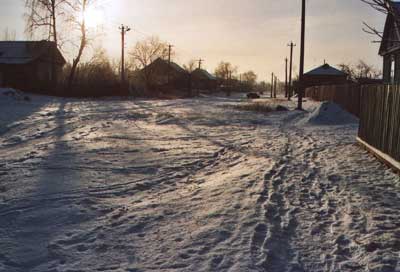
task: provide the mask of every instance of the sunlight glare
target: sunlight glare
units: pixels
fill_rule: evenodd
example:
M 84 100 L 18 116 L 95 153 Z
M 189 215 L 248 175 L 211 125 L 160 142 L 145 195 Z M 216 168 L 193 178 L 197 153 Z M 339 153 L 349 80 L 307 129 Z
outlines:
M 103 24 L 104 22 L 104 17 L 103 13 L 99 10 L 95 8 L 91 8 L 86 11 L 85 16 L 87 26 L 93 28 L 97 27 Z

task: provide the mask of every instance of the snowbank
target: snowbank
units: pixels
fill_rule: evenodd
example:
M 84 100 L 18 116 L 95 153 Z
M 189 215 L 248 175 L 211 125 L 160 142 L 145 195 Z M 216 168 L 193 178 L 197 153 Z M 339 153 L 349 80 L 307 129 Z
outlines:
M 0 135 L 4 133 L 10 129 L 17 121 L 28 116 L 37 109 L 38 105 L 31 104 L 31 98 L 21 91 L 10 88 L 0 88 L 0 108 L 2 109 L 2 113 L 0 115 Z
M 25 101 L 29 101 L 31 100 L 29 96 L 27 96 L 22 92 L 21 91 L 10 88 L 0 88 L 0 100 L 8 100 Z
M 323 102 L 306 118 L 301 122 L 302 124 L 317 125 L 336 125 L 357 124 L 358 122 L 358 118 L 344 110 L 340 106 L 333 102 Z

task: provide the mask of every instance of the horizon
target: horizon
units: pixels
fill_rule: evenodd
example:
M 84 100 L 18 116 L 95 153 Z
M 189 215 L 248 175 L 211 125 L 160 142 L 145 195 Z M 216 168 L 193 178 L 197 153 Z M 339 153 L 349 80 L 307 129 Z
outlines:
M 162 40 L 174 45 L 176 54 L 173 61 L 182 65 L 193 59 L 205 59 L 203 67 L 213 74 L 217 64 L 222 61 L 227 61 L 239 67 L 239 74 L 252 69 L 258 76 L 258 81 L 269 81 L 272 71 L 282 80 L 284 80 L 284 60 L 289 54 L 288 42 L 293 41 L 298 45 L 294 50 L 294 75 L 298 74 L 300 26 L 300 2 L 295 6 L 291 0 L 285 0 L 278 2 L 254 0 L 252 5 L 242 5 L 239 0 L 231 1 L 229 10 L 225 8 L 226 3 L 222 0 L 216 1 L 207 0 L 200 2 L 188 3 L 181 0 L 172 0 L 167 3 L 161 0 L 151 0 L 146 2 L 121 0 L 112 1 L 101 1 L 96 10 L 104 31 L 97 43 L 102 45 L 112 59 L 120 60 L 120 35 L 117 27 L 121 24 L 129 25 L 133 31 L 129 32 L 126 38 L 126 46 L 127 52 L 138 41 L 150 36 L 158 36 Z M 307 0 L 305 71 L 308 71 L 326 62 L 335 68 L 340 63 L 355 63 L 361 59 L 381 70 L 383 61 L 378 54 L 379 44 L 373 43 L 374 37 L 362 31 L 363 21 L 383 30 L 385 16 L 358 0 L 342 1 L 337 0 L 322 3 L 315 0 Z M 22 17 L 25 11 L 23 1 L 2 0 L 5 7 L 0 12 L 1 31 L 8 29 L 16 32 L 16 40 L 27 39 L 24 33 L 25 23 Z M 72 59 L 67 52 L 66 59 Z

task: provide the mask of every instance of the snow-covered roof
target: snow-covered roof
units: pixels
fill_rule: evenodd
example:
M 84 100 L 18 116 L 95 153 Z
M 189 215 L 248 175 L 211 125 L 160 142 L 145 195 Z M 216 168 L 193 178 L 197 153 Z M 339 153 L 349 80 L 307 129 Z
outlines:
M 37 59 L 44 56 L 48 56 L 49 52 L 56 46 L 53 42 L 43 41 L 0 41 L 0 64 L 26 64 L 36 60 Z M 66 63 L 64 59 L 61 54 L 58 50 L 56 58 L 58 62 Z
M 207 70 L 201 69 L 199 68 L 195 70 L 194 69 L 193 74 L 200 74 L 206 78 L 210 80 L 216 80 L 216 77 L 208 72 Z
M 324 75 L 339 76 L 343 76 L 347 75 L 347 74 L 333 67 L 328 64 L 325 64 L 312 70 L 304 74 L 307 75 Z
M 169 65 L 168 61 L 165 60 L 161 58 L 158 58 L 146 67 L 143 69 L 147 69 L 148 67 L 152 67 L 161 65 L 164 66 L 164 67 Z M 170 67 L 174 70 L 179 73 L 187 73 L 187 71 L 177 64 L 171 61 L 170 63 Z
M 188 72 L 176 63 L 175 62 L 171 62 L 170 64 L 172 68 L 181 73 L 186 73 Z

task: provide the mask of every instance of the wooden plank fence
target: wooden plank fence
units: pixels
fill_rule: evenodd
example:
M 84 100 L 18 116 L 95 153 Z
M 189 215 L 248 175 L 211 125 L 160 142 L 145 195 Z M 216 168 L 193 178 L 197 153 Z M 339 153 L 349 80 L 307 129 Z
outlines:
M 360 85 L 356 84 L 347 84 L 345 85 L 321 86 L 312 87 L 306 89 L 306 97 L 312 98 L 313 100 L 320 101 L 332 101 L 336 103 L 354 115 L 358 117 L 360 116 L 360 93 L 361 89 Z
M 374 148 L 394 159 L 395 161 L 400 162 L 400 86 L 390 85 L 378 85 L 376 86 L 363 86 L 361 89 L 361 101 L 362 105 L 360 115 L 359 138 Z
M 358 142 L 383 161 L 399 171 L 400 171 L 400 86 L 392 85 L 354 85 L 319 86 L 306 89 L 306 96 L 317 101 L 332 101 L 338 104 L 348 111 L 360 118 Z

